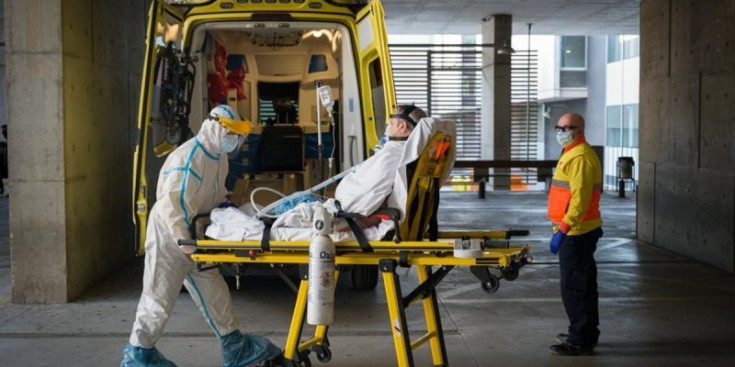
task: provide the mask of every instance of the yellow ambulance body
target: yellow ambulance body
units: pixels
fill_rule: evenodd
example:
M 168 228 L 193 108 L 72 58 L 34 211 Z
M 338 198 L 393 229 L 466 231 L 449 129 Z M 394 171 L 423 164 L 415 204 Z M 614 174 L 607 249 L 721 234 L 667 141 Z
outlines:
M 138 117 L 138 137 L 134 160 L 134 216 L 138 254 L 143 254 L 148 212 L 155 200 L 155 187 L 158 173 L 166 154 L 195 134 L 210 109 L 219 104 L 227 104 L 251 122 L 252 132 L 242 150 L 230 158 L 238 189 L 247 186 L 250 191 L 262 176 L 278 182 L 280 190 L 289 191 L 316 183 L 316 178 L 326 178 L 366 159 L 382 134 L 388 114 L 396 103 L 382 6 L 379 0 L 194 0 L 170 1 L 154 0 L 150 9 Z M 319 108 L 317 85 L 330 85 L 335 106 L 332 121 L 325 108 Z M 295 165 L 278 168 L 290 146 L 292 152 L 304 152 Z M 314 155 L 315 143 L 318 130 L 326 142 L 321 161 Z M 265 173 L 259 165 L 275 165 Z M 302 146 L 289 143 L 298 140 L 303 141 Z M 333 166 L 330 173 L 328 158 L 332 158 Z

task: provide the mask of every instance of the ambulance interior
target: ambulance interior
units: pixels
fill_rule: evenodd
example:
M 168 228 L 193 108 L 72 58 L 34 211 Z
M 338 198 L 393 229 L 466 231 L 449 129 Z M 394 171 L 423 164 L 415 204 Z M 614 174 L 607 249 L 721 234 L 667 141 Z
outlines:
M 201 24 L 194 32 L 192 40 L 192 55 L 196 57 L 196 74 L 191 101 L 190 128 L 195 132 L 210 109 L 219 104 L 227 104 L 251 122 L 252 131 L 240 148 L 230 155 L 230 173 L 227 184 L 235 202 L 241 204 L 250 201 L 249 193 L 256 187 L 267 186 L 286 194 L 310 187 L 363 160 L 363 133 L 358 85 L 352 46 L 347 29 L 340 25 L 324 23 L 234 23 Z M 318 102 L 317 85 L 329 85 L 334 103 L 331 124 L 330 113 Z M 319 172 L 318 147 L 319 129 L 323 146 L 322 172 Z M 264 205 L 277 198 L 265 196 L 258 199 L 258 204 Z

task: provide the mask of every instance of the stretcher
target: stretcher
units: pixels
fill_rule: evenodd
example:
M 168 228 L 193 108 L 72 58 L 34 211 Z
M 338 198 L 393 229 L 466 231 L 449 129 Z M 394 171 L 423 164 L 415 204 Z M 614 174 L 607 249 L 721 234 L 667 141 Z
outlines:
M 406 200 L 405 220 L 400 221 L 396 211 L 388 213 L 388 218 L 394 221 L 397 229 L 392 240 L 380 241 L 364 241 L 355 233 L 358 241 L 336 242 L 335 280 L 347 266 L 366 265 L 377 266 L 384 285 L 391 330 L 398 367 L 414 366 L 413 350 L 428 342 L 434 366 L 448 366 L 448 360 L 437 300 L 436 287 L 454 267 L 466 266 L 480 280 L 481 288 L 487 292 L 496 292 L 502 279 L 513 280 L 518 277 L 520 269 L 532 260 L 528 245 L 510 247 L 510 237 L 529 234 L 524 230 L 465 231 L 439 231 L 437 221 L 440 185 L 453 164 L 453 135 L 435 130 L 413 166 Z M 191 256 L 202 270 L 218 264 L 288 264 L 307 265 L 309 261 L 309 242 L 283 241 L 228 241 L 196 239 L 180 241 L 180 245 L 196 245 L 197 251 Z M 320 362 L 328 362 L 332 355 L 327 335 L 328 326 L 320 325 L 315 328 L 313 336 L 302 341 L 307 302 L 308 272 L 303 272 L 298 285 L 290 284 L 297 295 L 283 356 L 283 366 L 311 367 L 310 353 L 314 353 Z M 405 309 L 419 302 L 423 308 L 427 332 L 415 339 L 411 338 Z M 417 269 L 418 285 L 404 295 L 396 269 L 400 267 L 411 267 Z M 459 256 L 458 251 L 463 251 L 467 244 L 479 245 L 473 257 Z

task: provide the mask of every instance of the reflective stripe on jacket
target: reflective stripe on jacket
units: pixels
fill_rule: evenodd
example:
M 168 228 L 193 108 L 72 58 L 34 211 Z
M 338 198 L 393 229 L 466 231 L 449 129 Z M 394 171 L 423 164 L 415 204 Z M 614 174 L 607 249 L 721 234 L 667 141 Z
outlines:
M 554 224 L 555 232 L 562 223 L 569 225 L 568 235 L 578 235 L 586 233 L 601 226 L 602 222 L 599 209 L 599 202 L 602 189 L 602 179 L 601 166 L 597 154 L 583 137 L 565 148 L 557 164 L 549 194 L 547 215 Z

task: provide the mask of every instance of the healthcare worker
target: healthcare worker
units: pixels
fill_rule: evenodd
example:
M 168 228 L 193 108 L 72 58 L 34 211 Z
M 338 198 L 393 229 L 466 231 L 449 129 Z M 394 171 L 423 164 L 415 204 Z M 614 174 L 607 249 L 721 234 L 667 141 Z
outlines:
M 146 252 L 142 294 L 139 303 L 129 343 L 124 349 L 121 367 L 177 366 L 165 358 L 155 347 L 165 327 L 183 283 L 214 333 L 221 340 L 221 350 L 224 362 L 223 367 L 237 367 L 255 365 L 281 355 L 281 350 L 264 337 L 242 334 L 232 311 L 230 293 L 224 280 L 217 269 L 199 272 L 190 257 L 193 248 L 180 248 L 177 240 L 193 238 L 190 229 L 191 221 L 197 214 L 209 212 L 225 200 L 226 192 L 224 184 L 228 169 L 227 153 L 233 151 L 250 129 L 249 122 L 243 121 L 229 106 L 221 105 L 214 108 L 202 125 L 197 135 L 180 146 L 167 158 L 160 172 L 157 190 L 157 200 L 150 212 L 145 247 Z
M 558 253 L 561 277 L 560 285 L 563 304 L 569 320 L 567 332 L 556 335 L 559 343 L 550 346 L 551 352 L 558 355 L 571 356 L 592 354 L 597 343 L 600 333 L 599 328 L 597 270 L 594 255 L 598 241 L 603 234 L 599 205 L 602 188 L 602 173 L 598 156 L 586 141 L 584 132 L 585 122 L 581 115 L 574 113 L 566 113 L 559 119 L 555 128 L 558 142 L 563 148 L 554 175 L 548 198 L 548 216 L 552 223 L 553 233 L 550 243 L 550 251 L 554 254 Z

